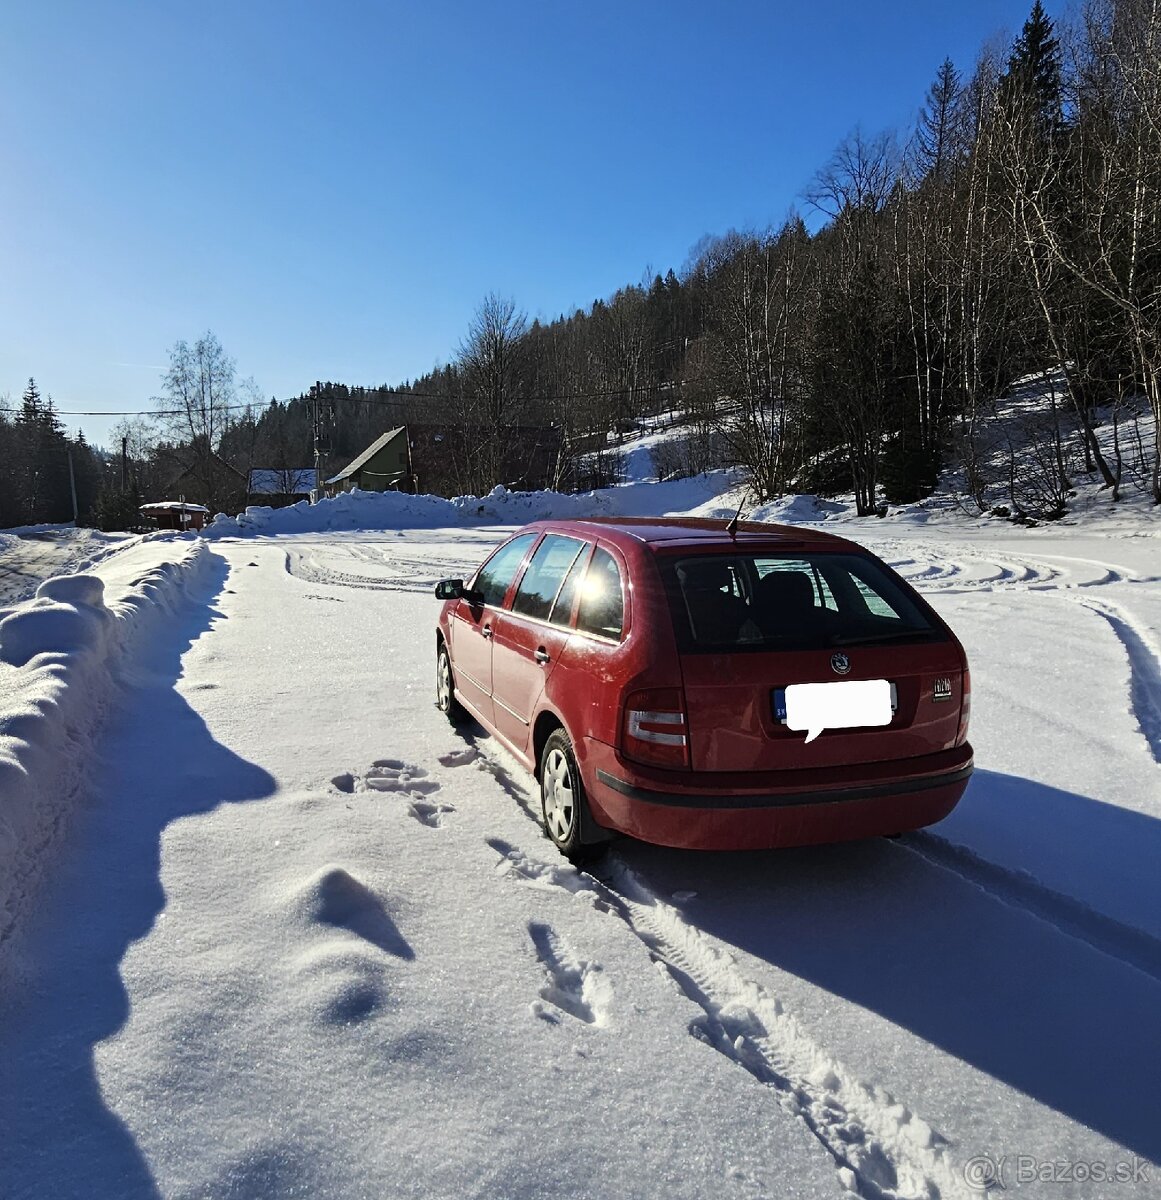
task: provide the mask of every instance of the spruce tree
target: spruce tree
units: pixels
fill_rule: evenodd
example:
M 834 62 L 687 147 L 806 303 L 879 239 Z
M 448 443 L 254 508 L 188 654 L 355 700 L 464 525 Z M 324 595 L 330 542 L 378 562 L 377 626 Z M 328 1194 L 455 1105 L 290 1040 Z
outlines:
M 948 173 L 961 150 L 958 127 L 958 103 L 961 91 L 959 75 L 950 58 L 946 58 L 940 67 L 920 112 L 915 135 L 915 156 L 921 177 L 942 180 Z
M 1063 121 L 1062 84 L 1062 57 L 1059 41 L 1055 36 L 1053 23 L 1044 10 L 1040 0 L 1034 0 L 1033 8 L 1010 54 L 1006 79 L 1010 98 L 1018 97 L 1030 103 L 1041 132 L 1052 133 L 1059 129 Z
M 34 379 L 30 377 L 15 418 L 15 455 L 13 465 L 13 480 L 17 497 L 18 524 L 31 524 L 38 520 L 41 506 L 41 492 L 39 438 L 41 407 L 41 397 Z
M 68 441 L 64 428 L 56 414 L 51 398 L 42 396 L 34 378 L 30 378 L 22 397 L 15 423 L 17 456 L 13 472 L 16 480 L 21 520 L 28 524 L 69 521 L 73 514 L 68 469 Z

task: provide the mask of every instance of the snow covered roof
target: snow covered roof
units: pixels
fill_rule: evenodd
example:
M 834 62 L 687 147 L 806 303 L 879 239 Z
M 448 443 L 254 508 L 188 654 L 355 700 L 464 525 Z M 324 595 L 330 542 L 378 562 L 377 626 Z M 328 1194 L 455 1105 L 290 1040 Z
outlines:
M 406 426 L 393 428 L 382 435 L 340 472 L 334 476 L 326 480 L 327 483 L 335 483 L 347 478 L 356 472 L 363 466 L 380 450 L 398 435 L 405 430 Z
M 164 511 L 199 512 L 206 513 L 210 511 L 206 506 L 182 501 L 163 501 L 144 504 L 139 507 L 139 511 L 143 512 L 158 511 Z
M 296 469 L 254 469 L 249 472 L 248 483 L 248 493 L 252 495 L 307 494 L 317 486 L 315 469 L 311 468 L 300 468 Z

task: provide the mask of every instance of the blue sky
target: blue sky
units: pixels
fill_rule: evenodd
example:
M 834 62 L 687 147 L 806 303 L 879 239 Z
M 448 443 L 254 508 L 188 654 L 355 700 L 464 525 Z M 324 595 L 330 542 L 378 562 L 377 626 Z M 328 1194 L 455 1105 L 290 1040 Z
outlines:
M 212 330 L 266 397 L 297 395 L 318 378 L 368 384 L 401 382 L 450 359 L 475 307 L 489 290 L 512 296 L 530 315 L 551 319 L 659 270 L 678 269 L 702 235 L 781 222 L 838 142 L 859 123 L 867 131 L 909 126 L 945 54 L 967 75 L 984 41 L 1018 34 L 1032 0 L 781 3 L 424 3 L 286 2 L 19 0 L 6 8 L 0 51 L 0 396 L 16 400 L 31 374 L 62 410 L 147 409 L 173 342 Z M 101 443 L 113 421 L 69 416 L 65 423 Z

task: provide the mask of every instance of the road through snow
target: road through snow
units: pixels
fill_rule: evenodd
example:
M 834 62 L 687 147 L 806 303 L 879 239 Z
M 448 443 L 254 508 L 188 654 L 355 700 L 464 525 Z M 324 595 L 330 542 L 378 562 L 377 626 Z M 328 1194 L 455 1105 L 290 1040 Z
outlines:
M 874 524 L 850 528 L 930 596 L 963 638 L 973 665 L 977 774 L 958 810 L 938 827 L 903 839 L 763 854 L 695 854 L 621 842 L 591 876 L 567 866 L 537 829 L 532 781 L 478 729 L 456 734 L 432 706 L 436 578 L 466 573 L 505 532 L 484 527 L 218 540 L 209 592 L 150 645 L 92 758 L 85 803 L 41 910 L 20 941 L 21 988 L 7 996 L 0 1029 L 0 1195 L 17 1197 L 328 1196 L 974 1196 L 1001 1181 L 1022 1197 L 1161 1196 L 1156 1086 L 1161 1060 L 1161 778 L 1158 754 L 1161 557 L 1156 539 L 1087 539 L 1079 532 L 996 539 Z M 1090 1164 L 1058 1182 L 1025 1177 L 1041 1163 Z M 1095 1182 L 1092 1167 L 1136 1173 L 1127 1183 Z
M 52 576 L 85 569 L 109 554 L 123 551 L 139 541 L 134 535 L 106 534 L 95 530 L 62 526 L 29 527 L 25 532 L 0 531 L 0 605 L 14 604 L 32 595 L 41 581 Z

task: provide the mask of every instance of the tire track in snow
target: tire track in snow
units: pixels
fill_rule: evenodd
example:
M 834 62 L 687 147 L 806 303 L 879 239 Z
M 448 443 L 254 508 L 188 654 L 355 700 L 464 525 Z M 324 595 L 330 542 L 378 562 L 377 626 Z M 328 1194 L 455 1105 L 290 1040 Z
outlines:
M 1161 576 L 1140 574 L 1128 568 L 1085 557 L 1049 554 L 1040 558 L 1009 554 L 997 555 L 958 545 L 954 547 L 954 557 L 942 554 L 932 548 L 893 543 L 883 551 L 890 552 L 889 564 L 920 591 L 951 595 L 978 592 L 1005 591 L 1050 591 L 1094 588 L 1116 583 L 1157 583 Z
M 1050 925 L 1060 932 L 1161 982 L 1161 941 L 1145 931 L 1125 924 L 1086 905 L 1078 899 L 1054 890 L 1028 873 L 1007 868 L 986 860 L 967 847 L 953 843 L 929 831 L 916 831 L 901 838 L 895 845 L 920 857 L 933 866 L 951 873 L 1009 907 L 1015 908 Z
M 949 564 L 946 575 L 934 578 L 920 577 L 908 578 L 919 590 L 948 595 L 978 592 L 1025 590 L 1054 590 L 1060 587 L 1078 586 L 1070 583 L 1059 583 L 1062 573 L 1049 564 L 1014 558 L 1001 558 L 964 550 L 958 552 L 957 559 L 944 559 Z
M 688 923 L 678 910 L 662 901 L 623 863 L 615 863 L 609 881 L 624 907 L 624 918 L 685 995 L 705 1012 L 691 1024 L 690 1033 L 732 1060 L 776 1093 L 781 1108 L 803 1122 L 834 1158 L 844 1183 L 862 1196 L 882 1200 L 898 1197 L 946 1198 L 971 1194 L 947 1158 L 946 1139 L 883 1088 L 856 1079 L 806 1032 L 771 992 L 745 975 L 732 955 L 716 946 L 710 937 Z
M 1155 761 L 1161 765 L 1161 655 L 1152 643 L 1149 631 L 1137 624 L 1124 609 L 1107 601 L 1086 598 L 1076 598 L 1077 603 L 1099 616 L 1108 624 L 1126 652 L 1130 668 L 1130 707 Z
M 430 560 L 398 558 L 390 554 L 372 555 L 365 551 L 357 556 L 348 548 L 346 554 L 354 560 L 381 565 L 389 572 L 382 575 L 365 575 L 337 570 L 320 562 L 317 557 L 307 551 L 289 550 L 285 552 L 285 569 L 288 574 L 309 583 L 341 587 L 398 592 L 431 593 L 439 579 L 447 577 L 446 572 L 431 577 L 425 574 L 433 565 Z M 466 577 L 478 563 L 456 565 L 448 562 L 443 571 L 458 571 Z
M 1122 566 L 1107 563 L 1100 560 L 1068 555 L 1051 555 L 1055 561 L 1067 563 L 1080 563 L 1098 567 L 1106 573 L 1103 578 L 1077 583 L 1078 587 L 1098 586 L 1108 583 L 1154 583 L 1161 582 L 1161 575 L 1143 575 Z
M 932 1200 L 973 1195 L 947 1158 L 946 1139 L 883 1088 L 857 1080 L 805 1032 L 777 998 L 742 971 L 735 959 L 653 893 L 626 865 L 615 861 L 604 878 L 589 877 L 570 866 L 543 863 L 498 838 L 487 842 L 501 857 L 497 870 L 538 888 L 562 888 L 574 894 L 586 893 L 596 909 L 617 914 L 682 993 L 702 1011 L 689 1025 L 689 1034 L 741 1067 L 770 1090 L 785 1113 L 802 1121 L 835 1162 L 843 1185 L 869 1200 Z

